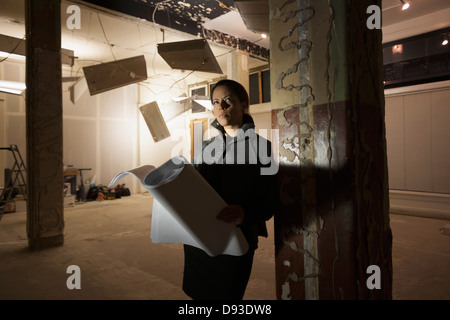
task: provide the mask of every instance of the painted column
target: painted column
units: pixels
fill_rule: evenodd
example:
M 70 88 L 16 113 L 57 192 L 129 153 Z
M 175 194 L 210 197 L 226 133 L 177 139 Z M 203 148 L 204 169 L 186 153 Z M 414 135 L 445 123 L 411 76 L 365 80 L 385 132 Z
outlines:
M 238 82 L 244 86 L 248 93 L 249 89 L 249 70 L 248 63 L 249 53 L 240 50 L 236 50 L 228 55 L 227 59 L 227 78 L 234 80 Z
M 367 28 L 367 8 L 374 1 L 302 0 L 270 0 L 270 10 L 272 127 L 279 130 L 279 140 L 274 142 L 280 161 L 279 182 L 282 207 L 275 220 L 277 298 L 285 299 L 390 299 L 392 287 L 392 239 L 390 231 L 386 148 L 384 118 L 384 102 L 381 30 Z M 380 273 L 367 272 L 370 265 L 379 266 Z M 380 280 L 380 289 L 374 288 L 378 283 L 375 278 Z M 377 6 L 381 7 L 381 1 L 376 1 Z
M 34 0 L 25 2 L 27 59 L 26 64 L 26 82 L 27 86 L 26 97 L 27 163 L 27 231 L 30 250 L 37 250 L 62 245 L 64 224 L 63 215 L 64 206 L 63 199 L 63 157 L 62 118 L 61 43 L 60 0 Z

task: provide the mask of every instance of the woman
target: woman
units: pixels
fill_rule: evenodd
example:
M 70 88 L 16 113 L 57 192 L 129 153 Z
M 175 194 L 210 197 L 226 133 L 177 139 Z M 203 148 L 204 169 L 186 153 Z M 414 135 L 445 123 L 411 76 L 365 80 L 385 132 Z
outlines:
M 274 174 L 262 174 L 262 169 L 272 165 L 271 148 L 270 142 L 255 133 L 253 118 L 248 114 L 249 106 L 249 99 L 245 88 L 237 82 L 232 80 L 222 80 L 216 84 L 211 93 L 211 101 L 213 105 L 213 113 L 216 119 L 210 124 L 220 132 L 217 136 L 202 143 L 202 149 L 195 153 L 193 164 L 199 172 L 225 201 L 229 205 L 218 214 L 217 219 L 237 225 L 242 231 L 249 245 L 249 251 L 242 256 L 220 255 L 213 258 L 200 249 L 184 244 L 185 262 L 183 284 L 183 291 L 193 299 L 242 299 L 251 273 L 254 252 L 257 248 L 258 236 L 267 236 L 266 221 L 272 217 L 277 203 L 275 178 Z

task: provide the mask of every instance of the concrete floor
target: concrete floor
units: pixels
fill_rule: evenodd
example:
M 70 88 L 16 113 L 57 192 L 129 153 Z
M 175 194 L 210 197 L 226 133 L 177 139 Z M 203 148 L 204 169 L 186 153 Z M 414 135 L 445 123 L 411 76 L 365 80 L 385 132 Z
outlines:
M 178 244 L 152 244 L 150 237 L 151 211 L 152 198 L 147 194 L 139 194 L 116 200 L 86 203 L 65 208 L 65 246 L 30 253 L 27 247 L 26 226 L 26 212 L 18 212 L 4 215 L 0 221 L 0 300 L 9 299 L 136 299 L 189 300 L 181 289 L 183 266 L 183 255 L 182 246 Z M 450 221 L 404 215 L 391 215 L 391 226 L 393 234 L 393 299 L 424 299 L 445 300 L 450 299 L 450 236 L 443 234 L 442 229 Z M 260 247 L 256 252 L 252 274 L 244 300 L 275 300 L 275 282 L 273 238 L 273 223 L 269 222 L 269 238 L 260 238 Z M 71 265 L 78 265 L 81 271 L 81 290 L 69 290 L 65 284 L 69 276 L 66 269 Z

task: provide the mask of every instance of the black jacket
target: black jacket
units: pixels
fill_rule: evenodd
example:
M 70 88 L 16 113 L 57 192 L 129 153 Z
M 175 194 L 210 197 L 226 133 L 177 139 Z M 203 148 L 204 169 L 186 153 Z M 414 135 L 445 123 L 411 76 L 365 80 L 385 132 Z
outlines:
M 236 137 L 227 136 L 222 126 L 215 120 L 211 125 L 220 131 L 219 135 L 211 139 L 203 141 L 201 150 L 196 151 L 193 162 L 194 166 L 224 200 L 228 205 L 240 205 L 244 211 L 244 220 L 240 227 L 249 244 L 250 249 L 257 249 L 258 236 L 268 236 L 265 222 L 274 215 L 278 202 L 278 191 L 276 187 L 275 173 L 279 168 L 274 166 L 270 141 L 267 140 L 255 133 L 253 120 L 250 115 L 244 115 L 242 129 Z

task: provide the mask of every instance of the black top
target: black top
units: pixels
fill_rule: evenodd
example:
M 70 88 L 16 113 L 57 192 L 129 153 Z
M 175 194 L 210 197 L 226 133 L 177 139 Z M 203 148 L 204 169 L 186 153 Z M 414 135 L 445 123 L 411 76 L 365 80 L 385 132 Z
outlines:
M 267 236 L 267 231 L 265 221 L 269 220 L 274 214 L 278 203 L 278 192 L 276 186 L 276 169 L 272 169 L 274 164 L 271 155 L 271 142 L 256 134 L 253 120 L 250 115 L 244 114 L 243 124 L 236 137 L 231 137 L 225 134 L 224 128 L 215 120 L 211 125 L 220 131 L 219 135 L 202 143 L 201 152 L 196 152 L 193 162 L 194 166 L 228 205 L 240 205 L 244 211 L 244 220 L 240 227 L 249 244 L 250 249 L 256 250 L 259 236 Z

